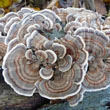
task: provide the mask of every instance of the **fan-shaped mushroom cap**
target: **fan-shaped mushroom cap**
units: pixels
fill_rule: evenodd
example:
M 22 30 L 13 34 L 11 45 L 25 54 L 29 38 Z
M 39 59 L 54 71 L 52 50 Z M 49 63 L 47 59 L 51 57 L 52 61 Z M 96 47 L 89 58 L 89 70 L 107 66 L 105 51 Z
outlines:
M 68 41 L 70 41 L 70 43 L 74 43 L 74 45 L 76 45 L 78 50 L 86 49 L 85 48 L 85 43 L 83 39 L 79 36 L 74 35 L 73 37 L 71 34 L 71 32 L 68 32 L 65 36 L 65 38 L 64 39 Z M 63 38 L 62 39 L 63 41 Z
M 76 21 L 72 21 L 72 22 L 67 23 L 64 29 L 65 33 L 66 32 L 70 31 L 74 33 L 74 31 L 78 28 L 82 27 L 81 23 Z
M 90 68 L 86 75 L 82 85 L 83 85 L 84 89 L 85 87 L 87 91 L 96 91 L 100 90 L 105 89 L 109 86 L 110 86 L 110 69 L 109 68 L 105 68 L 102 66 L 101 68 L 101 64 L 98 64 L 101 62 L 99 62 L 95 64 L 91 64 L 94 66 L 90 66 L 90 65 L 89 63 L 89 68 Z
M 68 14 L 66 9 L 60 8 L 60 9 L 56 7 L 55 6 L 52 10 L 58 15 L 63 23 L 66 22 L 66 17 Z
M 0 18 L 0 22 L 4 23 L 5 24 L 11 19 L 15 17 L 18 17 L 18 14 L 15 12 L 9 12 L 11 13 L 7 13 L 4 17 Z
M 47 80 L 51 79 L 53 76 L 54 71 L 53 71 L 51 67 L 42 68 L 44 67 L 42 67 L 39 72 L 40 75 L 42 79 Z
M 32 8 L 25 7 L 21 8 L 20 12 L 21 11 L 25 13 L 30 12 L 28 13 L 34 12 L 36 12 L 38 11 L 34 11 Z
M 25 55 L 26 59 L 31 60 L 35 59 L 33 58 L 35 55 L 33 57 L 33 54 L 32 49 L 28 49 L 25 53 Z M 35 56 L 35 58 L 36 58 L 36 57 Z
M 66 47 L 64 45 L 56 43 L 53 43 L 52 46 L 52 50 L 56 53 L 58 58 L 60 58 L 60 59 L 64 57 L 66 53 Z
M 86 10 L 87 9 L 81 8 L 81 9 L 79 9 L 77 8 L 75 9 L 75 8 L 67 8 L 68 14 L 67 18 L 66 18 L 69 23 L 71 20 L 73 21 L 73 20 L 75 20 L 76 18 L 78 18 L 82 16 L 82 19 L 81 19 L 82 20 L 83 18 L 86 18 L 87 19 L 90 20 L 90 19 L 93 19 L 97 17 L 98 13 L 89 10 Z M 82 15 L 83 15 L 83 16 Z M 71 19 L 70 19 L 71 18 Z
M 33 24 L 35 25 L 31 25 L 27 28 L 27 32 L 31 33 L 30 34 L 35 30 L 39 30 L 40 29 L 40 25 L 38 24 Z
M 74 64 L 72 68 L 73 68 L 72 73 L 73 71 L 74 76 L 72 80 L 77 84 L 81 84 L 83 81 L 85 76 L 85 72 L 83 68 L 83 67 L 78 64 Z
M 18 32 L 18 35 L 17 35 L 19 39 L 19 40 L 23 42 L 24 40 L 24 43 L 26 39 L 24 38 L 26 33 L 30 32 L 28 33 L 32 34 L 30 33 L 34 31 L 34 29 L 38 30 L 36 29 L 41 29 L 42 31 L 43 28 L 47 29 L 51 29 L 53 25 L 51 20 L 42 15 L 37 13 L 38 14 L 33 14 L 33 15 L 30 19 L 29 17 L 22 22 L 22 26 L 20 28 Z
M 100 57 L 104 56 L 105 54 L 105 48 L 104 48 L 106 45 L 109 39 L 108 38 L 103 32 L 96 30 L 95 30 L 91 28 L 87 28 L 83 27 L 85 28 L 78 28 L 75 32 L 74 34 L 81 36 L 84 40 L 86 45 L 86 49 L 89 53 L 90 54 Z
M 25 17 L 25 15 L 27 15 L 28 13 L 28 15 L 34 12 L 35 12 L 33 9 L 24 7 L 22 8 L 21 9 L 21 10 L 17 12 L 19 17 L 21 18 L 21 19 Z M 37 12 L 38 11 L 36 11 L 36 12 Z
M 9 12 L 11 13 L 7 13 L 5 16 L 5 21 L 7 22 L 11 19 L 15 17 L 18 17 L 18 14 L 15 12 Z
M 27 38 L 26 42 L 27 40 L 26 44 L 27 42 L 27 47 L 29 48 L 34 47 L 38 49 L 41 49 L 43 45 L 44 41 L 45 42 L 49 40 L 47 38 L 43 36 L 39 33 L 37 31 L 33 31 L 30 37 L 28 38 Z
M 46 64 L 46 60 L 48 59 L 48 55 L 46 51 L 40 50 L 39 50 L 35 51 L 34 55 L 35 53 L 35 58 L 37 64 L 38 62 L 39 66 L 41 64 Z
M 76 17 L 72 16 L 75 15 L 76 16 L 79 12 L 81 16 L 81 12 L 86 11 L 84 8 L 74 8 L 68 7 L 66 10 L 67 14 L 68 13 L 66 17 L 66 21 L 68 22 L 75 21 Z M 77 17 L 79 17 L 78 15 Z
M 55 23 L 53 27 L 54 30 L 61 31 L 62 29 L 62 27 L 60 23 Z
M 96 12 L 90 11 L 91 10 L 81 9 L 71 9 L 71 8 L 68 10 L 74 10 L 67 13 L 69 13 L 66 18 L 67 22 L 76 21 L 82 23 L 84 23 L 83 26 L 86 22 L 86 26 L 95 28 L 98 29 L 96 28 L 101 28 L 101 26 L 104 22 L 104 20 L 102 20 L 101 15 Z
M 10 22 L 7 22 L 4 28 L 4 30 L 7 34 L 10 28 L 13 23 L 18 22 L 20 21 L 19 17 L 15 17 L 13 18 L 12 18 L 8 21 Z
M 43 23 L 43 28 L 49 30 L 51 30 L 53 27 L 53 22 L 48 18 L 46 18 Z
M 7 52 L 8 52 L 14 47 L 21 42 L 17 39 L 19 38 L 15 38 L 11 40 L 8 44 L 7 48 Z
M 78 93 L 80 89 L 81 86 L 75 83 L 74 82 L 72 79 L 74 77 L 73 72 L 70 68 L 70 70 L 66 72 L 61 75 L 60 76 L 61 72 L 57 71 L 54 73 L 54 75 L 53 80 L 47 80 L 49 81 L 43 80 L 42 80 L 38 83 L 36 85 L 39 91 L 40 95 L 49 99 L 64 99 L 68 97 L 68 96 L 72 96 Z
M 103 25 L 101 30 L 110 38 L 110 25 Z
M 67 52 L 69 54 L 71 54 L 66 56 L 65 55 L 64 59 L 60 59 L 63 61 L 63 60 L 67 61 L 67 59 L 69 63 L 67 65 L 67 63 L 62 67 L 61 68 L 62 64 L 59 60 L 58 63 L 59 65 L 58 66 L 59 68 L 54 70 L 54 74 L 52 78 L 53 79 L 47 80 L 41 80 L 40 82 L 36 83 L 36 85 L 39 91 L 40 95 L 49 99 L 64 99 L 70 96 L 73 96 L 77 94 L 80 90 L 81 85 L 80 85 L 84 79 L 85 73 L 85 71 L 83 71 L 83 65 L 85 62 L 81 63 L 83 64 L 78 64 L 76 63 L 72 65 L 72 60 L 73 56 L 71 57 L 72 54 L 69 53 L 67 49 Z M 72 38 L 70 39 L 68 38 L 69 39 L 64 38 L 64 39 L 62 38 L 60 43 L 64 44 L 66 49 L 68 44 L 70 44 L 71 44 L 72 48 L 74 43 L 74 46 L 76 42 L 78 42 L 80 43 L 76 45 L 77 49 L 82 49 L 83 51 L 84 47 L 84 44 L 82 43 L 84 43 L 82 39 L 79 38 L 81 37 L 75 38 L 70 37 Z M 52 43 L 48 42 L 51 46 L 55 43 L 51 42 Z M 73 42 L 70 43 L 70 40 Z M 87 62 L 85 58 L 86 64 Z M 67 44 L 66 46 L 65 44 L 67 43 Z M 73 53 L 75 51 L 74 49 Z M 80 47 L 81 46 L 83 47 Z M 76 52 L 77 54 L 77 51 Z
M 15 22 L 15 23 L 11 25 L 10 29 L 7 34 L 7 36 L 5 40 L 5 44 L 7 45 L 11 40 L 17 37 L 17 34 L 21 25 L 19 24 L 17 23 L 19 22 Z
M 45 47 L 43 48 L 50 49 L 52 47 L 53 41 L 47 40 L 49 41 L 45 41 L 43 46 Z
M 83 86 L 85 87 L 87 91 L 94 91 L 104 89 L 110 85 L 109 78 L 109 72 L 104 73 L 106 72 L 105 71 L 107 66 L 104 62 L 104 59 L 107 59 L 110 54 L 110 50 L 106 49 L 108 48 L 106 47 L 109 40 L 108 38 L 103 32 L 89 28 L 81 28 L 77 29 L 75 33 L 76 35 L 80 35 L 84 40 L 86 45 L 86 49 L 89 53 L 88 68 L 86 75 L 83 82 Z
M 48 57 L 47 58 L 47 63 L 52 64 L 54 64 L 56 62 L 57 58 L 57 56 L 54 51 L 47 49 L 49 50 L 44 51 L 46 52 Z
M 71 55 L 73 59 L 73 63 L 75 61 L 77 63 L 81 65 L 85 65 L 87 62 L 88 58 L 88 54 L 85 50 L 84 48 L 85 46 L 83 39 L 79 37 L 74 37 L 70 36 L 67 34 L 65 38 L 61 38 L 61 40 L 62 44 L 66 47 L 67 51 L 67 54 Z
M 10 29 L 10 31 L 7 38 L 6 39 L 7 44 L 11 39 L 12 39 L 16 37 L 18 37 L 20 41 L 24 43 L 25 45 L 25 40 L 27 39 L 23 38 L 26 36 L 24 35 L 28 33 L 29 30 L 30 32 L 29 28 L 30 26 L 34 25 L 36 29 L 39 28 L 35 26 L 40 26 L 41 29 L 41 27 L 44 28 L 48 28 L 48 29 L 52 28 L 52 21 L 47 18 L 46 17 L 42 15 L 37 13 L 38 14 L 33 14 L 33 16 L 32 17 L 28 16 L 26 17 L 22 20 L 21 20 L 19 24 L 15 24 L 16 25 L 12 27 L 11 25 L 12 29 L 15 28 L 13 29 L 17 30 L 17 33 L 15 34 L 13 34 L 14 33 L 13 30 Z M 14 27 L 17 25 L 18 27 L 19 28 Z M 32 26 L 31 28 L 32 30 L 33 32 L 34 30 L 32 28 Z M 12 33 L 12 35 L 11 37 L 10 33 Z M 37 23 L 39 24 L 36 24 Z
M 64 72 L 68 71 L 70 69 L 72 65 L 72 57 L 70 55 L 66 55 L 68 56 L 64 56 L 66 57 L 62 59 L 58 62 L 59 67 L 59 71 Z
M 36 23 L 40 25 L 42 30 L 42 28 L 49 30 L 52 29 L 53 25 L 53 24 L 52 20 L 45 16 L 45 15 L 38 13 L 37 14 L 33 14 L 32 17 Z
M 6 38 L 7 31 L 5 34 L 6 28 L 5 30 L 5 25 L 7 25 L 8 21 L 9 23 L 11 19 L 18 17 L 18 14 L 14 12 L 9 12 L 11 13 L 6 14 L 4 17 L 0 18 L 0 29 L 2 24 L 3 26 L 2 25 L 3 28 L 1 32 L 2 32 L 2 36 L 5 36 Z
M 32 96 L 36 89 L 34 85 L 36 81 L 37 82 L 40 79 L 38 71 L 38 65 L 36 63 L 28 64 L 28 61 L 25 56 L 26 48 L 23 44 L 19 44 L 17 45 L 11 50 L 7 53 L 4 59 L 3 68 L 4 69 L 3 74 L 4 77 L 6 82 L 19 94 L 27 96 Z
M 56 13 L 48 9 L 45 9 L 40 12 L 40 13 L 51 19 L 53 22 L 53 23 L 57 23 L 55 22 L 61 21 L 60 17 L 56 15 Z
M 22 26 L 21 24 L 18 30 L 18 33 L 16 37 L 18 37 L 18 38 L 21 42 L 25 42 L 25 38 L 24 38 L 26 33 L 28 33 L 27 30 L 27 29 L 30 25 L 34 25 L 35 23 L 35 22 L 28 18 L 26 19 L 22 22 Z
M 67 101 L 69 101 L 70 106 L 73 107 L 77 105 L 78 105 L 78 103 L 82 101 L 84 96 L 83 97 L 84 91 L 81 87 L 81 90 L 75 95 L 68 98 L 67 97 Z

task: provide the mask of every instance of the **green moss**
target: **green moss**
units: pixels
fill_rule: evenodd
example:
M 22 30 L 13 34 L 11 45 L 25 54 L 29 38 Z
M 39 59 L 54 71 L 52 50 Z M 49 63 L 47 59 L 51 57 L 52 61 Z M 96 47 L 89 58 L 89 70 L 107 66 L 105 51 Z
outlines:
M 41 31 L 43 35 L 44 33 L 44 37 L 45 36 L 49 39 L 54 40 L 52 39 L 58 38 L 58 39 L 63 37 L 67 34 L 64 32 L 64 28 L 66 24 L 61 24 L 59 21 L 58 24 L 59 22 L 62 28 L 62 30 L 61 31 L 55 30 L 45 31 L 47 30 Z
M 59 31 L 53 30 L 51 33 L 47 32 L 46 31 L 46 36 L 48 36 L 48 38 L 52 40 L 56 38 L 59 38 L 57 39 L 64 37 L 65 35 L 64 31 L 63 30 Z

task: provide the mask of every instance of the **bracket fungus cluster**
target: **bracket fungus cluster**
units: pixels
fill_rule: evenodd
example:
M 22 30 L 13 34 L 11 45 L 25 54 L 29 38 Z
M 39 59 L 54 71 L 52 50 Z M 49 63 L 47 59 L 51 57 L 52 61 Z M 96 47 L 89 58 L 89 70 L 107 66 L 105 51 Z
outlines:
M 110 18 L 103 20 L 101 15 L 95 12 L 84 9 L 72 8 L 65 8 L 67 9 L 53 7 L 53 10 L 46 9 L 39 11 L 35 11 L 31 9 L 27 8 L 23 8 L 17 12 L 13 12 L 9 13 L 0 19 L 1 24 L 0 26 L 2 27 L 0 31 L 1 32 L 0 41 L 0 51 L 4 52 L 5 56 L 4 57 L 2 66 L 3 68 L 3 73 L 4 79 L 18 94 L 28 96 L 32 96 L 36 90 L 40 95 L 51 100 L 62 99 L 69 101 L 70 105 L 73 106 L 77 105 L 83 98 L 84 92 L 89 91 L 98 91 L 106 88 L 110 86 L 110 49 L 109 42 L 110 22 Z

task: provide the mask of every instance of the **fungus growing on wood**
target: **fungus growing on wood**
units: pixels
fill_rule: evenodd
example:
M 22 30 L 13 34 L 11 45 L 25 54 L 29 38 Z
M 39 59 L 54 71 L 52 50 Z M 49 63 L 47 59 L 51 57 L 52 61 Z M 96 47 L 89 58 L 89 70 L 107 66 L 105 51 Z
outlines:
M 4 25 L 5 24 L 11 19 L 18 16 L 19 15 L 15 12 L 11 12 L 7 14 L 3 17 L 1 18 L 0 19 L 0 23 L 1 21 Z
M 63 8 L 60 9 L 56 7 L 53 7 L 53 10 L 56 14 L 57 15 L 59 16 L 62 22 L 62 23 L 66 22 L 66 16 L 68 15 L 67 11 Z
M 89 54 L 88 61 L 88 69 L 82 85 L 84 85 L 82 86 L 88 90 L 86 91 L 95 91 L 104 89 L 110 85 L 109 74 L 109 72 L 105 72 L 105 71 L 107 67 L 106 63 L 104 63 L 104 59 L 107 59 L 110 54 L 110 50 L 108 49 L 107 48 L 107 44 L 109 40 L 109 39 L 103 32 L 96 30 L 95 30 L 91 28 L 78 28 L 75 32 L 75 34 L 80 36 L 84 39 L 86 47 L 86 51 L 87 50 Z
M 110 38 L 110 17 L 107 17 L 105 20 L 105 21 L 102 27 L 102 31 Z
M 80 37 L 76 38 L 69 37 L 67 33 L 66 37 L 59 39 L 60 40 L 47 41 L 43 44 L 44 47 L 41 46 L 41 48 L 39 48 L 44 50 L 41 52 L 45 53 L 45 57 L 41 57 L 45 60 L 39 61 L 41 58 L 37 59 L 37 54 L 36 56 L 37 50 L 35 50 L 35 56 L 36 54 L 35 61 L 40 64 L 38 65 L 42 65 L 40 68 L 39 72 L 42 79 L 37 83 L 36 84 L 40 94 L 44 97 L 51 99 L 64 99 L 68 97 L 68 96 L 72 96 L 77 93 L 80 89 L 80 84 L 81 84 L 83 80 L 85 75 L 85 71 L 83 71 L 83 68 L 86 63 L 87 63 L 88 55 L 86 51 L 84 50 L 85 46 L 83 41 Z M 31 37 L 27 39 L 28 41 L 28 46 L 31 47 L 30 45 L 35 43 L 34 42 L 35 40 L 37 43 L 36 39 L 38 37 L 34 37 L 31 41 Z M 38 49 L 37 46 L 32 45 Z M 63 91 L 63 88 L 67 90 Z M 57 88 L 54 90 L 55 86 Z M 57 92 L 52 92 L 52 91 L 56 91 Z M 67 92 L 68 94 L 64 93 Z M 40 54 L 41 56 L 43 55 L 41 54 Z M 47 59 L 44 58 L 46 58 L 47 55 Z M 31 55 L 30 53 L 29 55 Z M 62 84 L 62 88 L 61 86 Z M 57 89 L 58 87 L 58 91 Z M 51 46 L 48 46 L 49 45 Z M 74 82 L 76 83 L 73 83 Z
M 31 48 L 27 50 L 25 45 L 21 43 L 19 43 L 8 52 L 5 57 L 4 60 L 3 68 L 4 68 L 3 74 L 6 82 L 18 93 L 22 95 L 31 96 L 35 90 L 36 86 L 41 96 L 51 99 L 64 99 L 70 96 L 76 95 L 80 90 L 82 81 L 83 81 L 85 74 L 83 70 L 83 66 L 87 61 L 88 54 L 87 53 L 84 49 L 83 43 L 81 39 L 79 38 L 72 38 L 72 43 L 71 41 L 65 38 L 60 39 L 61 43 L 63 44 L 53 43 L 49 50 L 42 46 L 42 50 L 37 50 L 33 51 Z M 80 56 L 82 57 L 74 58 L 76 57 L 72 55 L 72 53 L 77 55 L 81 53 L 78 51 L 81 51 L 85 53 Z M 80 42 L 76 40 L 80 40 L 81 44 L 77 44 L 75 51 L 73 46 L 72 48 L 72 44 L 74 46 L 76 42 Z M 63 53 L 59 53 L 59 49 L 62 49 L 63 47 L 64 49 Z M 64 47 L 64 41 L 68 42 Z M 59 46 L 59 48 L 54 48 L 55 46 Z M 82 45 L 82 47 L 77 47 L 79 46 L 77 45 Z M 67 50 L 67 52 L 65 52 L 65 47 Z M 33 41 L 34 43 L 34 40 L 30 40 L 31 42 Z M 70 46 L 71 46 L 70 50 L 68 50 Z M 56 87 L 56 90 L 53 89 Z M 56 92 L 51 92 L 51 91 L 55 91 Z M 57 62 L 57 58 L 59 59 Z M 64 62 L 64 64 L 62 63 L 60 62 Z M 35 48 L 38 49 L 40 48 Z
M 75 21 L 80 23 L 84 26 L 91 27 L 97 29 L 101 29 L 102 24 L 103 26 L 104 20 L 100 17 L 103 17 L 101 15 L 96 12 L 95 12 L 88 10 L 87 10 L 83 8 L 73 8 L 69 7 L 65 9 L 63 8 L 59 8 L 55 7 L 54 6 L 53 11 L 55 11 L 56 14 L 60 17 L 63 22 L 64 25 L 65 22 L 69 22 L 67 23 Z
M 27 95 L 31 96 L 35 90 L 36 88 L 34 86 L 34 82 L 35 84 L 36 80 L 40 78 L 38 73 L 37 70 L 38 69 L 36 64 L 30 64 L 26 63 L 28 62 L 25 57 L 26 48 L 25 45 L 21 44 L 17 45 L 12 49 L 12 50 L 7 53 L 4 59 L 3 69 L 4 67 L 3 75 L 5 79 L 5 80 L 16 92 L 20 94 Z
M 82 25 L 80 22 L 74 21 L 70 21 L 72 22 L 67 23 L 64 29 L 65 33 L 66 32 L 70 31 L 72 35 L 74 35 L 74 31 L 79 28 L 83 26 Z
M 21 11 L 20 9 L 17 13 L 20 19 L 24 18 L 26 16 L 30 15 L 30 14 L 38 11 L 35 11 L 31 8 L 32 9 L 24 7 L 22 9 L 21 7 Z
M 95 91 L 104 89 L 110 86 L 110 74 L 109 76 L 110 71 L 109 66 L 110 68 L 110 51 L 109 38 L 107 33 L 110 27 L 104 21 L 98 13 L 94 12 L 81 8 L 82 9 L 75 8 L 71 8 L 61 9 L 54 7 L 53 11 L 46 9 L 39 11 L 35 11 L 28 8 L 24 8 L 17 12 L 8 14 L 4 17 L 0 19 L 1 24 L 0 25 L 0 31 L 8 34 L 4 36 L 0 35 L 1 39 L 7 46 L 7 52 L 4 58 L 3 63 L 3 75 L 6 82 L 19 94 L 27 96 L 32 96 L 35 92 L 37 90 L 41 96 L 53 100 L 59 99 L 63 99 L 68 100 L 71 106 L 77 105 L 83 98 L 83 93 L 86 91 Z
M 71 30 L 79 28 L 82 25 L 78 22 L 71 22 L 76 26 L 72 27 L 70 23 L 66 24 L 61 17 L 62 16 L 59 16 L 54 12 L 46 9 L 38 12 L 25 8 L 27 9 L 21 9 L 18 13 L 17 11 L 17 16 L 10 18 L 10 20 L 6 23 L 5 28 L 5 32 L 7 32 L 8 33 L 5 39 L 5 42 L 8 48 L 7 47 L 7 52 L 4 58 L 3 65 L 3 75 L 6 82 L 19 94 L 27 96 L 32 96 L 36 89 L 39 93 L 43 97 L 54 100 L 57 99 L 66 99 L 69 97 L 75 97 L 75 103 L 78 103 L 80 99 L 78 94 L 80 94 L 82 83 L 84 79 L 86 72 L 85 66 L 87 66 L 88 57 L 88 53 L 85 49 L 85 45 L 84 41 L 81 37 L 77 36 L 72 37 L 72 33 L 70 33 Z M 26 12 L 29 10 L 29 13 Z M 65 20 L 66 22 L 66 18 L 65 16 Z M 59 33 L 56 35 L 54 34 Z M 72 103 L 74 103 L 73 100 Z
M 56 22 L 61 21 L 60 17 L 56 15 L 56 13 L 48 9 L 45 9 L 41 11 L 41 15 L 42 14 L 49 18 L 54 22 L 52 23 L 58 23 Z
M 67 98 L 67 99 L 69 102 L 70 106 L 73 106 L 71 107 L 78 105 L 78 103 L 82 101 L 84 96 L 84 92 L 85 92 L 83 88 L 81 88 L 81 89 L 77 94 L 72 97 Z

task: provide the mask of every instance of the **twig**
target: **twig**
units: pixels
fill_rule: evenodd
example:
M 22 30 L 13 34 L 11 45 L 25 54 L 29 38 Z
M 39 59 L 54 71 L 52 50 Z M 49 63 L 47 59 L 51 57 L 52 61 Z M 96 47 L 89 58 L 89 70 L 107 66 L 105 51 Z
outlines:
M 52 8 L 58 1 L 59 0 L 52 0 L 52 2 L 46 7 L 48 8 Z

